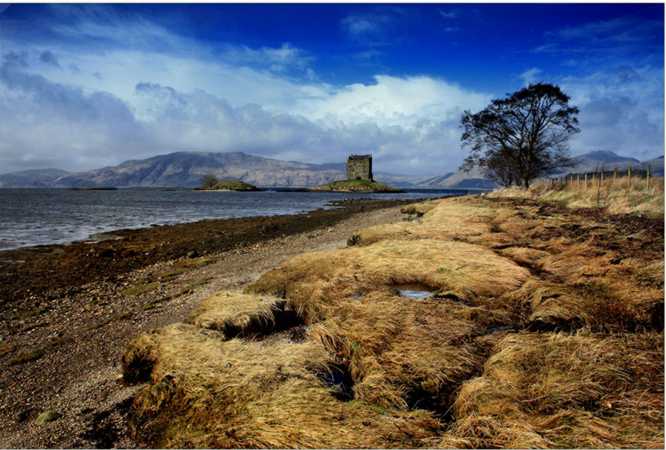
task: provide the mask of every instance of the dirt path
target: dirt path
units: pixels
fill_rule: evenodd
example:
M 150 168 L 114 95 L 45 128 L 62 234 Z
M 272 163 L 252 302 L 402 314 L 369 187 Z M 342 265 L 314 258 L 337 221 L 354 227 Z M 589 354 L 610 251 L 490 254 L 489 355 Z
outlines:
M 344 246 L 354 231 L 365 226 L 401 221 L 399 206 L 354 214 L 346 219 L 331 215 L 329 227 L 324 219 L 312 230 L 255 242 L 247 246 L 201 256 L 197 254 L 166 260 L 104 280 L 100 280 L 54 294 L 34 295 L 29 298 L 31 309 L 5 304 L 0 332 L 0 447 L 132 447 L 138 445 L 126 437 L 124 417 L 135 388 L 122 385 L 119 362 L 128 342 L 136 335 L 167 324 L 184 320 L 199 302 L 218 290 L 242 287 L 291 256 L 308 251 Z

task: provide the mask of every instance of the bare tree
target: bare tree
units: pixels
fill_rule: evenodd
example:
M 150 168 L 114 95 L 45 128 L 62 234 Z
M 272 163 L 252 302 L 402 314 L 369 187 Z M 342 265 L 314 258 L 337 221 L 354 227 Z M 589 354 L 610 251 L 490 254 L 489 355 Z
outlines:
M 528 86 L 502 99 L 495 99 L 483 110 L 475 114 L 466 111 L 462 118 L 463 135 L 461 139 L 464 146 L 470 147 L 470 154 L 466 159 L 462 168 L 468 170 L 474 166 L 479 166 L 486 176 L 504 185 L 516 183 L 528 187 L 531 181 L 537 177 L 550 174 L 558 169 L 572 165 L 568 153 L 568 139 L 573 134 L 579 132 L 577 116 L 579 111 L 577 107 L 569 105 L 570 98 L 556 85 L 539 83 Z

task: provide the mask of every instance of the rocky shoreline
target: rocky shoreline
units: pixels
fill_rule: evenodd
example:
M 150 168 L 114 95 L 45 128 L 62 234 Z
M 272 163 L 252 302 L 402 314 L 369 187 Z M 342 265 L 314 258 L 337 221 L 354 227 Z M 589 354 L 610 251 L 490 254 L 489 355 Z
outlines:
M 400 206 L 410 201 L 388 200 L 369 201 L 353 200 L 342 202 L 335 208 L 295 215 L 213 220 L 135 230 L 122 230 L 96 237 L 97 241 L 0 251 L 0 447 L 80 447 L 137 446 L 125 436 L 124 416 L 135 389 L 120 382 L 120 357 L 130 339 L 140 332 L 184 319 L 198 302 L 219 289 L 240 286 L 292 255 L 313 249 L 344 245 L 354 230 L 370 224 L 390 223 L 400 219 Z
M 88 282 L 100 280 L 113 281 L 114 277 L 152 264 L 185 256 L 196 257 L 253 244 L 262 241 L 332 225 L 354 214 L 414 202 L 409 200 L 368 200 L 356 199 L 330 203 L 334 208 L 317 210 L 300 214 L 227 219 L 211 219 L 196 222 L 139 229 L 118 230 L 93 236 L 89 240 L 70 243 L 38 246 L 0 251 L 0 305 L 13 304 L 37 296 L 57 297 Z

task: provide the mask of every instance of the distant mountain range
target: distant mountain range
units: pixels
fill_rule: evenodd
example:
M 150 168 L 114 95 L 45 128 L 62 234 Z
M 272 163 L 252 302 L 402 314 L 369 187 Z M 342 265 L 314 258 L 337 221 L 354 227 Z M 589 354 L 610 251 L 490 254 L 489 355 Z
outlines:
M 177 152 L 139 160 L 126 161 L 116 166 L 106 167 L 89 171 L 73 173 L 58 169 L 43 169 L 15 172 L 0 175 L 0 187 L 176 187 L 199 187 L 203 175 L 212 174 L 221 179 L 238 179 L 260 187 L 310 187 L 345 179 L 345 164 L 314 164 L 279 160 L 251 155 L 240 152 L 225 153 L 203 152 Z M 397 187 L 408 188 L 493 188 L 496 184 L 482 176 L 478 168 L 469 172 L 457 171 L 423 180 L 413 177 L 380 172 L 374 174 L 378 181 Z M 593 151 L 574 158 L 576 165 L 566 171 L 572 173 L 604 169 L 624 169 L 629 166 L 640 168 L 650 167 L 655 175 L 664 176 L 664 156 L 642 162 L 634 158 L 624 157 L 608 151 Z
M 573 158 L 575 165 L 571 168 L 567 169 L 566 172 L 571 173 L 581 173 L 602 170 L 623 169 L 630 166 L 637 167 L 641 165 L 641 161 L 635 158 L 621 156 L 609 151 L 593 151 Z
M 52 187 L 54 182 L 59 178 L 67 175 L 70 173 L 64 170 L 49 168 L 51 169 L 38 169 L 21 171 L 3 174 L 0 175 L 0 187 Z
M 320 185 L 345 178 L 345 164 L 313 164 L 279 160 L 251 155 L 240 152 L 223 153 L 203 152 L 177 152 L 139 160 L 129 160 L 118 165 L 82 172 L 72 173 L 55 169 L 31 170 L 0 175 L 0 187 L 188 187 L 196 187 L 200 185 L 203 176 L 211 174 L 220 179 L 238 179 L 260 187 L 308 187 Z M 412 186 L 413 178 L 379 172 L 374 175 L 378 180 L 398 187 Z
M 417 187 L 426 188 L 456 188 L 479 189 L 491 189 L 495 187 L 495 183 L 491 180 L 484 178 L 479 168 L 474 168 L 468 172 L 460 170 L 448 173 L 444 175 L 430 178 L 417 183 Z

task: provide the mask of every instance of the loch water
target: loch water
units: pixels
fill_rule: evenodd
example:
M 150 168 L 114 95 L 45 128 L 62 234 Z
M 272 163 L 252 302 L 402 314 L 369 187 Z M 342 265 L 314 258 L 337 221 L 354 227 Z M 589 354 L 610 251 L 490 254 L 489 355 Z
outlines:
M 301 213 L 321 208 L 335 207 L 330 202 L 354 198 L 387 199 L 417 199 L 466 194 L 465 190 L 415 190 L 402 193 L 372 194 L 298 192 L 291 190 L 269 190 L 258 192 L 205 192 L 186 189 L 152 188 L 132 188 L 112 190 L 31 189 L 0 189 L 0 250 L 4 250 L 33 245 L 64 243 L 86 239 L 95 234 L 121 229 L 141 228 L 160 225 L 191 222 L 205 219 L 246 217 Z

